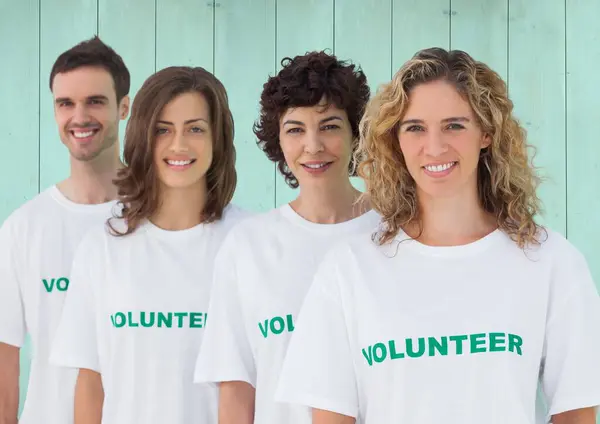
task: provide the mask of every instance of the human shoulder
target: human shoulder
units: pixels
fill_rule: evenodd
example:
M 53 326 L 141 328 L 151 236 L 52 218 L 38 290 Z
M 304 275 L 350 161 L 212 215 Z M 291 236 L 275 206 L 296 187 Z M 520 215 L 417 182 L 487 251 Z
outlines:
M 567 261 L 580 260 L 584 258 L 583 255 L 577 247 L 561 233 L 546 227 L 539 227 L 537 239 L 539 244 L 537 245 L 533 245 L 526 247 L 531 251 L 535 251 L 539 252 L 539 256 L 545 260 L 562 262 Z
M 243 210 L 240 211 L 232 210 L 233 222 L 230 233 L 239 239 L 246 238 L 254 238 L 258 235 L 263 235 L 267 225 L 268 226 L 276 226 L 280 220 L 280 212 L 277 208 L 264 212 L 250 212 Z
M 36 195 L 32 198 L 26 201 L 11 212 L 4 221 L 3 225 L 12 228 L 17 228 L 24 225 L 29 225 L 39 220 L 43 220 L 48 216 L 47 212 L 48 208 L 59 205 L 54 200 L 51 193 L 51 189 L 48 189 Z

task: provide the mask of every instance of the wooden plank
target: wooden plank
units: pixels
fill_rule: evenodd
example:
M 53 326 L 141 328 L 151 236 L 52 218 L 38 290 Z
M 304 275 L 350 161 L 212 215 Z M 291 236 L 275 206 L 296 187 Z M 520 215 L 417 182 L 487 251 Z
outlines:
M 440 47 L 448 49 L 450 45 L 450 0 L 393 0 L 392 51 L 392 75 L 400 68 L 402 64 L 411 58 L 418 50 L 431 47 Z
M 363 69 L 373 96 L 380 84 L 388 82 L 391 78 L 392 46 L 392 0 L 335 0 L 334 32 L 334 50 L 337 57 L 343 60 L 349 60 Z M 363 180 L 355 176 L 352 180 L 354 186 L 361 190 L 365 189 Z
M 0 180 L 0 224 L 15 209 L 38 193 L 39 129 L 38 115 L 39 111 L 39 54 L 39 17 L 38 0 L 24 0 L 17 2 L 0 0 L 0 40 L 6 40 L 0 44 L 0 56 L 11 66 L 5 66 L 0 81 L 0 92 L 5 101 L 0 102 L 0 114 L 3 118 L 3 123 L 0 127 L 0 141 L 3 153 L 0 158 L 0 165 L 5 177 Z M 9 40 L 18 40 L 18 42 L 9 42 Z
M 566 0 L 567 94 L 567 219 L 568 237 L 585 255 L 592 272 L 594 279 L 600 291 L 600 263 L 597 259 L 598 253 L 597 241 L 600 237 L 600 192 L 598 186 L 600 179 L 600 144 L 596 126 L 600 121 L 600 99 L 597 88 L 600 84 L 600 76 L 597 71 L 600 64 L 600 51 L 597 47 L 600 43 L 600 2 Z
M 450 43 L 452 49 L 459 49 L 465 51 L 477 60 L 485 63 L 501 75 L 505 82 L 508 75 L 508 0 L 482 0 L 475 2 L 468 0 L 452 0 Z
M 235 142 L 237 153 L 238 184 L 233 201 L 240 206 L 255 211 L 265 211 L 273 208 L 275 195 L 274 166 L 257 146 L 252 127 L 259 114 L 259 101 L 263 85 L 275 70 L 275 0 L 219 0 L 220 6 L 215 9 L 215 75 L 222 81 L 228 92 L 230 105 L 235 120 Z
M 18 40 L 18 43 L 6 42 L 0 43 L 0 57 L 5 58 L 7 63 L 12 64 L 3 69 L 3 78 L 0 78 L 0 92 L 8 101 L 0 102 L 0 115 L 5 118 L 0 129 L 0 137 L 3 154 L 0 158 L 0 167 L 6 176 L 0 182 L 0 223 L 19 206 L 37 195 L 39 179 L 39 112 L 40 108 L 39 97 L 40 66 L 39 57 L 39 36 L 40 14 L 38 0 L 22 0 L 18 2 L 7 0 L 0 0 L 0 40 Z M 27 392 L 32 350 L 31 339 L 28 335 L 20 351 L 19 416 L 22 412 Z
M 336 56 L 343 60 L 350 60 L 354 63 L 361 66 L 367 77 L 372 93 L 374 93 L 379 85 L 391 79 L 391 70 L 392 24 L 391 20 L 392 0 L 335 0 L 334 49 Z
M 179 0 L 175 2 L 171 0 L 157 0 L 156 5 L 157 9 L 156 18 L 156 69 L 160 70 L 168 66 L 199 66 L 213 72 L 213 27 L 214 9 L 212 0 Z
M 304 0 L 300 2 L 296 0 L 277 0 L 277 30 L 276 49 L 277 69 L 280 69 L 280 61 L 285 57 L 291 57 L 304 54 L 310 51 L 319 50 L 326 50 L 330 53 L 334 53 L 334 0 Z M 286 184 L 282 175 L 277 171 L 276 180 L 276 205 L 286 204 L 298 196 L 298 189 L 292 189 Z M 291 29 L 300 27 L 307 28 L 308 26 L 317 30 L 303 30 L 299 32 Z
M 540 188 L 539 194 L 544 204 L 545 214 L 540 217 L 540 222 L 563 234 L 566 230 L 566 176 L 565 151 L 566 145 L 565 130 L 565 19 L 564 0 L 512 0 L 510 4 L 509 17 L 509 83 L 511 97 L 515 105 L 515 113 L 528 132 L 528 142 L 537 148 L 534 164 L 541 168 L 540 172 L 546 180 Z
M 58 131 L 54 117 L 53 97 L 49 87 L 49 76 L 54 62 L 61 53 L 79 43 L 94 36 L 97 31 L 97 0 L 62 0 L 59 8 L 54 2 L 41 1 L 40 20 L 40 109 L 40 163 L 40 189 L 43 190 L 65 178 L 69 175 L 69 153 L 60 140 Z
M 143 83 L 155 70 L 156 53 L 155 44 L 155 3 L 144 0 L 99 0 L 98 9 L 99 14 L 98 23 L 98 34 L 104 42 L 113 48 L 122 58 L 129 70 L 131 77 L 130 99 L 133 103 L 135 95 Z M 127 119 L 120 122 L 119 134 L 120 140 L 124 137 Z M 121 140 L 121 152 L 124 144 Z

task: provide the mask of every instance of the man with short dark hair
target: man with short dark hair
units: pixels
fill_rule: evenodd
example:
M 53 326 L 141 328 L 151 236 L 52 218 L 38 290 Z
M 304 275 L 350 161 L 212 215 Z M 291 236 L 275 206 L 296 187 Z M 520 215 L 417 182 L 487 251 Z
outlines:
M 7 218 L 0 229 L 0 424 L 16 424 L 19 399 L 19 352 L 27 333 L 31 338 L 33 351 L 28 391 L 20 424 L 68 424 L 73 422 L 73 399 L 77 370 L 51 366 L 48 362 L 51 344 L 69 285 L 70 268 L 75 248 L 89 227 L 101 223 L 111 216 L 117 194 L 113 181 L 121 165 L 119 141 L 119 122 L 129 115 L 130 74 L 121 57 L 96 36 L 67 50 L 58 57 L 52 69 L 49 84 L 53 94 L 55 116 L 61 140 L 70 153 L 70 174 L 68 178 L 50 187 L 20 207 Z

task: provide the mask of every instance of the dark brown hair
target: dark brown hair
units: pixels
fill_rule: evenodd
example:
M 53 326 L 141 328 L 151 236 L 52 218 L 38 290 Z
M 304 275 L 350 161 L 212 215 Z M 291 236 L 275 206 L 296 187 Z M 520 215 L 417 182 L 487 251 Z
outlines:
M 261 109 L 259 121 L 254 124 L 254 132 L 258 139 L 257 143 L 271 161 L 276 163 L 287 184 L 293 188 L 298 187 L 298 182 L 287 165 L 280 145 L 279 132 L 279 122 L 284 113 L 291 107 L 307 107 L 317 105 L 325 95 L 327 105 L 332 104 L 338 108 L 346 111 L 351 126 L 353 137 L 353 152 L 356 147 L 359 134 L 359 123 L 370 94 L 366 77 L 359 66 L 355 71 L 355 65 L 339 60 L 333 55 L 322 52 L 312 52 L 292 58 L 286 57 L 280 62 L 283 68 L 275 77 L 270 77 L 263 87 L 260 103 Z M 353 160 L 350 165 L 350 172 L 353 173 L 354 165 Z
M 115 181 L 118 191 L 119 201 L 123 208 L 121 218 L 125 219 L 127 227 L 126 232 L 119 232 L 111 226 L 114 235 L 124 235 L 132 233 L 142 221 L 155 213 L 159 205 L 158 179 L 154 163 L 155 131 L 158 118 L 165 105 L 179 95 L 190 92 L 197 92 L 204 97 L 210 108 L 210 122 L 213 139 L 213 159 L 206 176 L 207 184 L 207 198 L 202 217 L 203 222 L 212 222 L 221 218 L 224 209 L 232 199 L 237 181 L 237 176 L 235 167 L 236 151 L 234 145 L 234 122 L 228 103 L 228 96 L 222 83 L 212 74 L 200 67 L 168 67 L 155 73 L 146 80 L 135 97 L 131 113 L 126 129 L 123 155 L 125 167 L 120 170 Z
M 120 55 L 119 55 L 110 47 L 101 41 L 99 37 L 96 36 L 88 40 L 81 42 L 70 49 L 62 53 L 56 60 L 52 68 L 49 79 L 49 87 L 52 92 L 53 83 L 55 76 L 59 73 L 64 73 L 84 66 L 101 67 L 111 74 L 114 84 L 116 95 L 117 104 L 129 93 L 130 87 L 130 74 Z

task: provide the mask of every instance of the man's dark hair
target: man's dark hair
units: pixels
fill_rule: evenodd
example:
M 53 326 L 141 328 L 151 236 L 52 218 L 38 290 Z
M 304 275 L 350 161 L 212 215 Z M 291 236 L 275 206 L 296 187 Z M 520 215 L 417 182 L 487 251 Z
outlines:
M 55 76 L 59 73 L 63 73 L 85 66 L 99 67 L 103 68 L 111 74 L 114 84 L 117 102 L 118 103 L 129 93 L 130 87 L 130 74 L 120 55 L 119 55 L 110 47 L 100 40 L 97 35 L 92 38 L 84 41 L 64 52 L 58 57 L 53 66 L 50 74 L 49 83 L 51 92 Z

